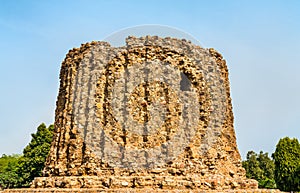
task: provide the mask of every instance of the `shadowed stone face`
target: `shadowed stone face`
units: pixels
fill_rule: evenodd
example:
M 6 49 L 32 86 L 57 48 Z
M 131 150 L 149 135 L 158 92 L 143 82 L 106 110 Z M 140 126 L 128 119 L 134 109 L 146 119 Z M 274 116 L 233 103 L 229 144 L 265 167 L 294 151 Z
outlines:
M 245 179 L 245 172 L 241 165 L 233 127 L 233 118 L 227 67 L 221 55 L 212 49 L 205 49 L 184 40 L 146 36 L 140 38 L 128 37 L 124 47 L 111 47 L 107 42 L 95 42 L 84 44 L 78 49 L 71 50 L 62 64 L 60 76 L 60 86 L 55 119 L 55 134 L 49 156 L 44 171 L 44 177 L 35 179 L 32 187 L 85 187 L 118 188 L 124 187 L 182 189 L 188 188 L 203 189 L 257 188 L 257 182 Z

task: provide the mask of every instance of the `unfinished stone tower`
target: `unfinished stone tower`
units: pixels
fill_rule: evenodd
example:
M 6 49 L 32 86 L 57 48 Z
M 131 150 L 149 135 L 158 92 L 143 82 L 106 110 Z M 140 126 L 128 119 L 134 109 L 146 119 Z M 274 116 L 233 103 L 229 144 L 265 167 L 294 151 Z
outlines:
M 188 41 L 171 38 L 162 38 L 154 36 L 148 36 L 139 38 L 127 37 L 125 47 L 111 47 L 107 42 L 93 42 L 84 44 L 78 49 L 70 50 L 62 64 L 60 75 L 60 86 L 56 109 L 54 138 L 42 177 L 36 178 L 32 184 L 33 188 L 93 188 L 114 190 L 135 188 L 135 190 L 150 189 L 157 191 L 162 190 L 209 190 L 224 191 L 232 189 L 257 189 L 257 181 L 246 179 L 237 147 L 233 123 L 233 116 L 227 67 L 225 61 L 220 54 L 213 49 L 205 49 L 195 45 Z

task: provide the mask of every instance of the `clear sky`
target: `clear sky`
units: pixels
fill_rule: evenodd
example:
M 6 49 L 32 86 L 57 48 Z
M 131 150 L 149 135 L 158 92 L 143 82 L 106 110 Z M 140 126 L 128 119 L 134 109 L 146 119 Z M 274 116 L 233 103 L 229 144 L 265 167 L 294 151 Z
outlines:
M 243 158 L 248 150 L 273 152 L 279 139 L 286 136 L 300 138 L 300 10 L 300 1 L 255 0 L 251 1 L 231 0 L 199 1 L 153 0 L 85 1 L 81 0 L 75 1 L 50 1 L 0 0 L 0 84 L 1 88 L 0 101 L 0 154 L 21 153 L 39 124 L 43 122 L 50 125 L 54 120 L 54 112 L 59 83 L 58 77 L 61 63 L 69 49 L 79 46 L 83 43 L 94 40 L 102 40 L 110 34 L 123 28 L 146 24 L 155 24 L 171 26 L 191 34 L 200 42 L 203 47 L 212 47 L 222 53 L 227 62 L 230 74 L 231 90 L 235 119 L 235 129 L 240 152 Z

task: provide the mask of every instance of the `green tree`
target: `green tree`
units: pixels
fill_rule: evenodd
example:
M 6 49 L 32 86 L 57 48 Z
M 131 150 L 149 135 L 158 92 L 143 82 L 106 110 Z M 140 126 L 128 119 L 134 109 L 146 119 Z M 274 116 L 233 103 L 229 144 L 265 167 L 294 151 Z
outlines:
M 20 156 L 16 154 L 7 156 L 7 155 L 4 154 L 0 159 L 0 189 L 3 188 L 12 188 L 17 186 L 19 182 L 19 177 L 16 172 L 16 171 L 18 164 L 18 160 Z
M 280 139 L 276 147 L 275 153 L 272 156 L 275 161 L 275 180 L 278 188 L 283 191 L 300 191 L 300 146 L 299 142 L 296 138 L 290 139 L 289 137 L 285 137 L 285 138 Z
M 257 157 L 257 161 L 258 159 L 260 169 L 263 171 L 262 175 L 258 182 L 259 182 L 259 187 L 262 188 L 276 188 L 276 185 L 274 177 L 275 165 L 273 160 L 269 157 L 268 153 L 263 153 L 261 150 L 258 156 Z
M 246 177 L 248 178 L 255 179 L 258 181 L 260 189 L 261 188 L 276 188 L 276 186 L 274 178 L 274 163 L 272 159 L 268 156 L 268 153 L 263 153 L 262 151 L 258 154 L 257 154 L 253 151 L 249 151 L 247 154 L 246 160 L 242 162 L 244 169 L 245 167 L 246 173 Z
M 20 182 L 19 186 L 22 187 L 27 187 L 31 184 L 30 183 L 34 178 L 42 175 L 42 169 L 44 168 L 44 164 L 47 156 L 49 152 L 53 134 L 54 127 L 51 125 L 47 128 L 45 124 L 43 123 L 37 127 L 37 132 L 33 134 L 31 134 L 32 138 L 30 143 L 25 147 L 23 151 L 23 155 L 19 160 L 19 164 L 17 170 L 17 174 L 18 174 L 20 178 Z
M 18 161 L 18 158 L 21 156 L 17 154 L 9 155 L 5 155 L 4 153 L 0 159 L 0 173 L 2 173 L 12 167 L 17 165 Z
M 259 163 L 257 159 L 257 155 L 254 151 L 250 151 L 247 153 L 246 160 L 242 162 L 244 169 L 245 167 L 246 172 L 246 176 L 247 178 L 256 179 L 260 179 L 262 175 L 263 172 L 259 166 Z

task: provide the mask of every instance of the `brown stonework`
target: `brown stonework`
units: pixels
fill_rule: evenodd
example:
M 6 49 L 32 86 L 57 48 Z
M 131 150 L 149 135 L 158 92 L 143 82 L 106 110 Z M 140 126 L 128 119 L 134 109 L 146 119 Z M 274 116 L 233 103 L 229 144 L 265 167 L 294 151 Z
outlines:
M 88 189 L 84 188 L 52 188 L 46 188 L 41 189 L 37 188 L 32 188 L 28 189 L 17 189 L 5 190 L 4 193 L 57 193 L 98 193 L 103 192 L 107 193 L 111 192 L 126 193 L 175 193 L 221 193 L 219 192 L 226 193 L 282 193 L 278 190 L 266 189 L 255 189 L 223 190 L 222 191 L 216 190 L 193 190 L 189 189 L 181 190 L 172 189 L 174 190 L 154 189 L 149 188 L 135 189 L 131 188 L 111 189 L 89 188 Z M 2 193 L 1 190 L 0 193 Z
M 172 191 L 189 192 L 256 192 L 260 193 L 279 192 L 275 190 L 258 190 L 257 181 L 246 179 L 245 172 L 241 164 L 241 158 L 237 148 L 235 134 L 233 126 L 233 116 L 227 67 L 222 55 L 213 49 L 204 49 L 185 40 L 147 36 L 139 38 L 131 37 L 126 38 L 126 46 L 115 48 L 104 42 L 94 42 L 83 44 L 80 48 L 70 50 L 62 64 L 60 75 L 60 86 L 55 117 L 55 132 L 51 148 L 42 177 L 35 178 L 30 189 L 22 192 L 99 192 L 103 191 L 134 192 L 168 192 Z M 147 67 L 147 82 L 140 82 L 144 78 L 140 72 Z M 159 79 L 160 74 L 164 74 L 164 80 Z M 8 192 L 18 192 L 18 190 L 9 190 Z M 157 112 L 166 114 L 161 116 Z M 126 105 L 122 104 L 126 99 Z

